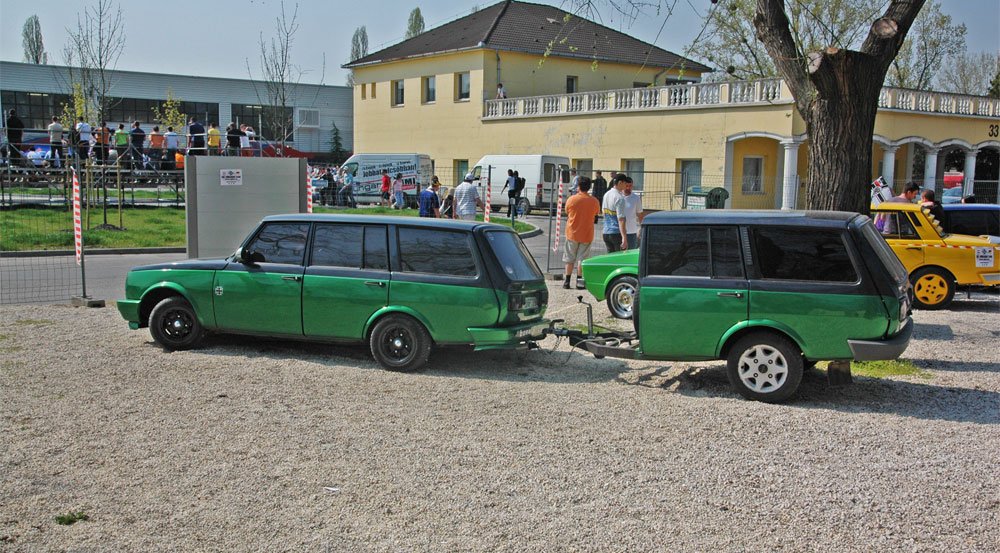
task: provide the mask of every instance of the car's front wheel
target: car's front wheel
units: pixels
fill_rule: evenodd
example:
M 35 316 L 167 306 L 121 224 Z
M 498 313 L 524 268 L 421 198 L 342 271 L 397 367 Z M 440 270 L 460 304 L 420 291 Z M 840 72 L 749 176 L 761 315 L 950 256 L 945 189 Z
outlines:
M 193 349 L 199 345 L 204 335 L 204 330 L 198 319 L 194 310 L 185 298 L 174 296 L 161 300 L 153 309 L 150 315 L 149 326 L 151 335 L 156 342 L 169 351 Z
M 614 317 L 621 319 L 631 319 L 633 315 L 633 307 L 636 291 L 638 287 L 638 280 L 632 276 L 620 276 L 612 281 L 608 287 L 606 295 L 609 310 Z
M 418 369 L 426 363 L 430 354 L 432 343 L 431 337 L 422 324 L 411 317 L 405 315 L 393 314 L 385 317 L 377 322 L 370 335 L 370 349 L 375 360 L 383 367 L 390 370 L 403 371 L 413 371 Z
M 727 374 L 731 384 L 741 395 L 749 399 L 771 403 L 781 402 L 789 398 L 797 391 L 803 375 L 803 354 L 796 345 L 784 336 L 771 332 L 762 331 L 749 334 L 739 339 L 729 350 L 727 358 Z
M 932 310 L 945 308 L 951 303 L 955 292 L 955 284 L 954 279 L 947 271 L 934 267 L 925 267 L 915 272 L 911 278 L 913 286 L 914 300 L 915 307 L 922 309 Z
M 529 215 L 531 210 L 531 205 L 530 201 L 526 198 L 521 197 L 517 201 L 516 208 L 518 212 L 524 216 Z

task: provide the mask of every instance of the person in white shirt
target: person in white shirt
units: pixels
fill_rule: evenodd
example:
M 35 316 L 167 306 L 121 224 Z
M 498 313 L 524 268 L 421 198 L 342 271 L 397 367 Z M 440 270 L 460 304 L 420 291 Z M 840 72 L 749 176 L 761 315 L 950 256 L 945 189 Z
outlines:
M 465 220 L 475 220 L 477 207 L 483 207 L 483 203 L 479 196 L 478 190 L 476 186 L 472 184 L 474 179 L 473 173 L 469 173 L 465 177 L 462 183 L 456 187 L 454 194 L 454 218 Z
M 92 130 L 90 125 L 84 121 L 84 117 L 79 117 L 75 128 L 78 134 L 77 155 L 82 159 L 88 159 L 92 138 Z
M 174 130 L 172 126 L 169 126 L 166 133 L 164 133 L 164 144 L 166 151 L 165 159 L 163 166 L 167 169 L 172 170 L 177 166 L 175 161 L 177 152 L 179 148 L 179 139 L 178 135 Z
M 643 210 L 640 196 L 633 191 L 634 184 L 631 177 L 626 177 L 625 186 L 623 193 L 625 205 L 625 229 L 628 249 L 638 249 L 638 239 L 640 226 L 643 218 Z
M 26 153 L 25 156 L 36 167 L 42 167 L 45 162 L 46 157 L 46 153 L 39 147 L 36 148 L 31 150 Z
M 58 121 L 58 117 L 54 116 L 51 119 L 51 124 L 47 127 L 50 143 L 50 157 L 52 161 L 52 165 L 60 168 L 63 157 L 63 127 Z M 58 158 L 59 162 L 56 161 Z

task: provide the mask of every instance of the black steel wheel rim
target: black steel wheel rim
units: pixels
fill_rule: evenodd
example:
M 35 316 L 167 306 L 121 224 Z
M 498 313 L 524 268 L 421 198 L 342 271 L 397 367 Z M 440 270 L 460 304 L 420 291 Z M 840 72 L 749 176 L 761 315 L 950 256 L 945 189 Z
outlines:
M 381 344 L 383 354 L 389 359 L 395 363 L 401 364 L 407 362 L 415 353 L 413 336 L 407 328 L 400 326 L 392 326 L 384 332 Z
M 194 323 L 193 319 L 187 311 L 179 309 L 176 309 L 166 312 L 162 320 L 161 328 L 164 334 L 173 339 L 177 340 L 181 340 L 190 335 L 193 329 Z

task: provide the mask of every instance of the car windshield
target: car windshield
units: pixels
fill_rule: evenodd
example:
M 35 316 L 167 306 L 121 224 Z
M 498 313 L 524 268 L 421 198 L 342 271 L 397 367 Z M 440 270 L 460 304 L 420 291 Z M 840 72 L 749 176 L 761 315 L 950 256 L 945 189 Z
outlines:
M 514 281 L 527 281 L 543 279 L 543 275 L 521 240 L 513 232 L 501 231 L 490 231 L 485 234 L 492 249 L 502 266 L 507 277 Z
M 865 218 L 860 227 L 863 235 L 874 250 L 885 268 L 889 271 L 894 280 L 898 284 L 903 283 L 907 278 L 907 271 L 891 248 L 869 218 Z

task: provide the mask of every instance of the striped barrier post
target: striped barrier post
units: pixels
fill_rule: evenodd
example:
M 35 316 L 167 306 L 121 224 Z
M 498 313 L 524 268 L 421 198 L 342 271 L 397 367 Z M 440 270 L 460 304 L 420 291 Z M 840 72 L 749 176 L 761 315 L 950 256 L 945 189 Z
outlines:
M 82 227 L 81 206 L 80 183 L 75 166 L 72 170 L 73 217 L 76 264 L 82 265 L 83 247 Z
M 313 188 L 311 182 L 310 170 L 307 166 L 306 175 L 306 191 L 307 197 L 306 208 L 306 212 L 311 214 L 313 211 Z
M 560 177 L 559 181 L 555 220 L 556 224 L 552 252 L 558 252 L 561 234 L 561 219 L 563 202 L 562 201 L 564 190 L 562 180 Z
M 492 167 L 489 166 L 487 175 L 486 192 L 484 202 L 484 222 L 490 222 L 491 212 L 491 171 Z

